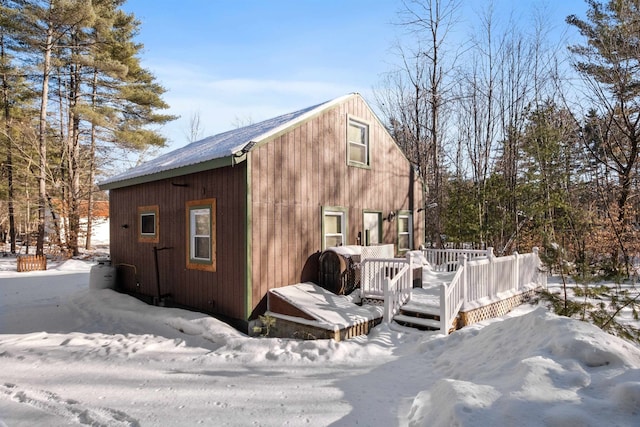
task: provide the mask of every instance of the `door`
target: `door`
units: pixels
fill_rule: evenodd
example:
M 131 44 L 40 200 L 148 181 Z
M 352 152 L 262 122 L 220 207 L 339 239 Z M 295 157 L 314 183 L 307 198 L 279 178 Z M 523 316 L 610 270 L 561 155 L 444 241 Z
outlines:
M 363 245 L 365 246 L 376 245 L 381 243 L 381 234 L 382 214 L 379 212 L 364 212 L 363 216 L 364 228 Z

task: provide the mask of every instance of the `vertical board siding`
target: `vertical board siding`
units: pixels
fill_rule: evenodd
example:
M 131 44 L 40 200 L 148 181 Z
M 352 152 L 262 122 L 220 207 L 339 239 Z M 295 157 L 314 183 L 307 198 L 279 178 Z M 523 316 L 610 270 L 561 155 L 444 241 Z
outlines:
M 118 270 L 118 284 L 124 291 L 150 296 L 156 296 L 157 290 L 153 247 L 169 248 L 158 252 L 161 293 L 170 294 L 172 302 L 207 312 L 219 314 L 239 319 L 245 318 L 244 297 L 244 284 L 246 267 L 245 231 L 246 199 L 246 166 L 241 164 L 210 171 L 128 187 L 110 190 L 111 248 L 112 261 Z M 185 205 L 187 201 L 216 197 L 217 202 L 216 223 L 216 240 L 217 272 L 189 270 L 185 265 L 187 242 Z M 138 243 L 137 216 L 137 206 L 159 205 L 159 243 Z M 132 272 L 134 265 L 139 286 Z
M 382 211 L 384 217 L 392 211 L 409 210 L 409 164 L 387 132 L 361 98 L 357 96 L 257 146 L 250 153 L 252 164 L 251 184 L 253 191 L 251 197 L 253 217 L 252 234 L 253 308 L 257 306 L 269 289 L 299 283 L 304 268 L 321 251 L 321 206 L 339 206 L 348 208 L 348 245 L 356 244 L 358 232 L 362 230 L 363 210 Z M 346 127 L 349 114 L 369 123 L 370 141 L 370 169 L 347 166 Z M 421 183 L 414 182 L 414 244 L 422 243 L 423 217 L 415 211 L 422 206 Z M 397 244 L 397 222 L 384 221 L 382 238 L 385 243 Z
M 251 167 L 250 179 L 251 195 L 247 193 L 247 163 L 189 175 L 111 190 L 111 254 L 114 265 L 118 268 L 119 284 L 125 291 L 150 296 L 157 294 L 153 247 L 168 249 L 158 252 L 161 292 L 171 294 L 173 302 L 200 310 L 245 320 L 253 313 L 246 313 L 246 282 L 251 284 L 251 311 L 263 306 L 268 289 L 290 285 L 317 276 L 317 258 L 321 249 L 321 207 L 338 206 L 348 209 L 347 244 L 354 245 L 362 228 L 363 210 L 381 211 L 384 217 L 392 211 L 409 210 L 409 163 L 369 108 L 359 96 L 354 96 L 328 110 L 258 144 L 249 152 Z M 185 269 L 187 245 L 185 202 L 216 197 L 217 272 L 209 272 Z M 347 166 L 346 127 L 349 115 L 369 123 L 370 168 Z M 138 243 L 137 206 L 159 205 L 159 243 Z M 422 204 L 421 184 L 414 182 L 414 246 L 422 243 L 424 213 L 415 213 Z M 248 199 L 251 204 L 252 222 L 249 226 L 251 242 L 251 277 L 247 277 L 246 216 Z M 383 221 L 381 237 L 384 243 L 397 243 L 397 222 Z

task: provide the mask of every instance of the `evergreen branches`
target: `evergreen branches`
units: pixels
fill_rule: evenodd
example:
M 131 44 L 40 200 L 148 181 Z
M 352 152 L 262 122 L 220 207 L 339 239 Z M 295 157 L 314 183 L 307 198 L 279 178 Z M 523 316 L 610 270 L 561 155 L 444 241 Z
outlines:
M 164 146 L 165 140 L 156 127 L 176 118 L 158 111 L 169 107 L 161 98 L 165 91 L 152 74 L 141 66 L 139 56 L 143 46 L 133 40 L 139 30 L 140 22 L 132 15 L 121 10 L 122 0 L 3 0 L 0 4 L 1 40 L 0 76 L 4 94 L 2 98 L 4 131 L 1 140 L 7 156 L 7 168 L 13 171 L 22 164 L 16 152 L 36 160 L 38 167 L 29 169 L 37 180 L 38 252 L 41 253 L 47 228 L 45 222 L 46 199 L 51 196 L 59 202 L 50 205 L 60 210 L 58 214 L 66 219 L 64 242 L 69 253 L 77 255 L 80 230 L 80 202 L 88 202 L 90 216 L 95 190 L 93 183 L 101 165 L 110 164 L 114 146 L 128 151 L 143 150 L 150 146 Z M 35 147 L 32 138 L 15 126 L 17 114 L 38 131 Z M 30 233 L 32 218 L 26 218 L 21 229 L 22 233 Z M 15 201 L 16 193 L 9 196 L 9 205 Z M 14 188 L 13 184 L 7 178 L 7 187 Z M 15 220 L 10 232 L 15 234 Z M 62 240 L 58 234 L 53 240 Z

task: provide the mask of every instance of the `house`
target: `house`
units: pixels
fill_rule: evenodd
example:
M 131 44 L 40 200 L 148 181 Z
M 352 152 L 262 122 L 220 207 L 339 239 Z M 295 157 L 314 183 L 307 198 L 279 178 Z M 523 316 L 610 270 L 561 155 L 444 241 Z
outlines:
M 123 291 L 143 297 L 153 298 L 234 320 L 243 330 L 265 309 L 268 290 L 308 281 L 317 282 L 319 254 L 329 246 L 394 244 L 397 255 L 416 247 L 423 235 L 423 185 L 414 175 L 411 165 L 374 113 L 359 94 L 350 94 L 321 104 L 197 141 L 100 183 L 100 188 L 110 192 L 110 243 L 111 259 L 118 272 L 118 286 Z

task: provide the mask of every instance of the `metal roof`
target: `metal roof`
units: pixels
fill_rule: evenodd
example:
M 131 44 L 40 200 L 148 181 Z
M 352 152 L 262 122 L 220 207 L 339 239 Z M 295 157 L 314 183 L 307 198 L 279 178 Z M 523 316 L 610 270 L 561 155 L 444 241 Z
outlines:
M 154 159 L 100 182 L 99 186 L 103 189 L 115 188 L 170 177 L 180 176 L 199 170 L 205 170 L 228 164 L 232 164 L 233 156 L 249 151 L 254 145 L 314 115 L 323 110 L 339 103 L 354 94 L 350 94 L 339 98 L 243 127 L 208 137 L 167 153 L 161 155 Z M 229 162 L 215 161 L 229 158 Z

